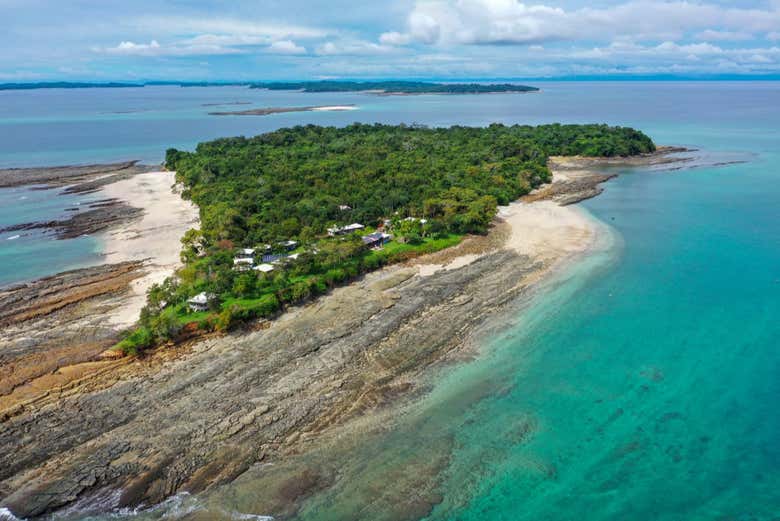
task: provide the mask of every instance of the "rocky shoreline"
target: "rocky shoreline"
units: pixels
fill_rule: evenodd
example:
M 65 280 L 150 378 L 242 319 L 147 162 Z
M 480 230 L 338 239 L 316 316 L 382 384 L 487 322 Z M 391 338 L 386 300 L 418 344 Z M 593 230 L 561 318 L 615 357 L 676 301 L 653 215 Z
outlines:
M 84 195 L 96 193 L 112 184 L 156 169 L 150 166 L 139 165 L 136 161 L 122 163 L 14 169 L 0 169 L 0 188 L 23 186 L 29 186 L 37 190 L 62 189 L 58 195 L 75 194 Z M 47 233 L 53 233 L 57 239 L 68 239 L 101 232 L 137 219 L 143 214 L 142 210 L 119 198 L 106 198 L 87 202 L 84 206 L 67 208 L 71 215 L 64 219 L 13 224 L 0 229 L 0 233 L 38 230 Z
M 86 193 L 108 183 L 140 173 L 154 170 L 154 167 L 139 165 L 138 160 L 118 163 L 85 165 L 81 166 L 66 166 L 23 168 L 0 169 L 0 188 L 30 185 L 34 185 L 39 189 L 50 189 L 68 186 L 68 193 Z
M 458 246 L 408 264 L 389 267 L 304 306 L 289 311 L 276 320 L 255 324 L 254 329 L 155 351 L 142 359 L 101 360 L 96 350 L 81 363 L 50 364 L 45 375 L 17 378 L 18 383 L 0 392 L 0 504 L 25 518 L 42 515 L 67 506 L 84 513 L 159 502 L 180 491 L 198 493 L 232 481 L 259 462 L 275 464 L 266 487 L 257 491 L 257 502 L 280 519 L 290 518 L 308 495 L 339 480 L 336 465 L 306 466 L 303 456 L 333 442 L 339 432 L 354 431 L 389 413 L 426 387 L 426 379 L 440 364 L 469 355 L 469 339 L 486 320 L 533 291 L 552 270 L 585 251 L 559 251 L 537 256 L 519 253 L 512 245 L 513 227 L 500 219 L 487 237 L 471 237 Z M 521 203 L 529 206 L 545 200 L 549 210 L 595 194 L 606 178 L 598 162 L 569 159 L 571 168 L 557 172 L 554 182 Z M 420 482 L 420 492 L 396 501 L 393 519 L 417 519 L 436 502 L 435 492 Z M 25 350 L 13 358 L 0 358 L 0 374 L 26 374 Z M 41 327 L 47 315 L 15 319 L 18 336 Z M 666 160 L 665 150 L 633 164 L 650 164 Z M 57 309 L 56 314 L 78 309 L 89 300 Z M 47 292 L 32 289 L 29 296 Z M 47 353 L 46 345 L 34 352 Z

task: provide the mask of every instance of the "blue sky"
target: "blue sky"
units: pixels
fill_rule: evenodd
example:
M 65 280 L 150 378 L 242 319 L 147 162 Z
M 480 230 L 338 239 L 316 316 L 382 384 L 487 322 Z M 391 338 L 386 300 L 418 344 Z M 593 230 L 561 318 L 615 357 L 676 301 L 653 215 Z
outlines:
M 51 80 L 240 80 L 336 78 L 526 78 L 603 75 L 687 75 L 780 74 L 780 0 L 727 1 L 595 0 L 535 1 L 501 0 L 383 0 L 377 1 L 233 0 L 229 2 L 193 0 L 0 0 L 0 47 L 0 82 Z

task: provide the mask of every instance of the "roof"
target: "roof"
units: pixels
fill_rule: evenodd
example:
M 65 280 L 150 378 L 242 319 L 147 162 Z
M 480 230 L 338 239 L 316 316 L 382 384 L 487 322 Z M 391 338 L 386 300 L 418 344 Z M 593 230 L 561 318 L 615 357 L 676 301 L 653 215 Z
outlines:
M 240 249 L 238 253 L 244 255 L 254 255 L 255 251 L 255 249 L 251 248 L 242 248 L 244 249 Z
M 252 264 L 253 260 L 251 258 L 247 258 L 237 257 L 233 259 L 234 265 L 243 264 Z
M 265 264 L 265 263 L 254 267 L 253 269 L 260 272 L 267 273 L 273 270 L 274 268 L 275 267 L 270 264 Z
M 197 304 L 204 305 L 208 304 L 210 300 L 214 299 L 214 295 L 210 293 L 203 292 L 189 299 L 187 302 L 191 304 Z
M 268 254 L 262 256 L 262 262 L 265 263 L 273 263 L 278 261 L 287 257 L 287 255 L 283 254 Z
M 363 229 L 364 225 L 358 223 L 355 223 L 348 225 L 340 229 L 344 231 L 349 231 Z
M 362 237 L 362 239 L 365 244 L 368 244 L 379 241 L 383 241 L 391 238 L 392 236 L 390 234 L 379 232 L 373 232 L 375 233 L 368 234 Z

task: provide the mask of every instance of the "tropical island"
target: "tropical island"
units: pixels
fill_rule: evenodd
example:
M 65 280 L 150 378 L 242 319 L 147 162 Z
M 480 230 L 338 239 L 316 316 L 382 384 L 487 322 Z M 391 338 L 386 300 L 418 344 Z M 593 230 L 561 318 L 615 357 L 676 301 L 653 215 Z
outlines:
M 500 93 L 523 93 L 540 91 L 535 87 L 506 83 L 498 84 L 482 83 L 444 83 L 409 81 L 354 81 L 324 80 L 322 81 L 287 82 L 269 82 L 252 84 L 250 88 L 274 90 L 294 90 L 313 93 L 336 92 L 372 92 L 384 95 L 424 94 L 477 94 Z
M 675 165 L 677 149 L 658 147 L 640 131 L 603 125 L 502 126 L 437 128 L 358 124 L 342 128 L 298 126 L 250 138 L 228 138 L 200 144 L 194 151 L 168 150 L 165 171 L 153 171 L 128 163 L 0 171 L 10 184 L 26 178 L 55 190 L 85 190 L 114 208 L 127 204 L 141 211 L 101 232 L 106 264 L 72 270 L 0 290 L 0 343 L 7 347 L 0 362 L 0 444 L 9 448 L 0 457 L 1 506 L 25 518 L 84 504 L 93 513 L 160 503 L 178 492 L 232 494 L 233 486 L 254 479 L 252 502 L 239 510 L 292 518 L 308 497 L 339 482 L 352 443 L 380 432 L 424 390 L 441 365 L 475 357 L 481 328 L 504 323 L 507 311 L 527 301 L 550 277 L 608 242 L 611 232 L 570 204 L 599 194 L 601 183 L 617 174 L 603 166 Z M 413 463 L 401 458 L 394 463 L 403 478 L 387 485 L 394 520 L 404 511 L 428 512 L 438 500 L 429 477 L 447 457 L 447 443 L 429 447 L 431 465 L 419 473 L 400 472 Z M 320 450 L 328 457 L 313 466 L 309 456 Z M 108 504 L 100 499 L 107 489 L 113 492 Z M 252 468 L 268 469 L 255 477 Z
M 284 129 L 251 138 L 227 138 L 199 144 L 193 153 L 169 148 L 165 163 L 184 187 L 182 195 L 200 207 L 201 229 L 188 231 L 182 240 L 184 266 L 161 284 L 152 287 L 138 325 L 117 347 L 129 353 L 200 331 L 227 330 L 250 319 L 271 317 L 287 306 L 301 302 L 380 267 L 458 244 L 466 234 L 485 234 L 500 205 L 506 205 L 552 179 L 547 158 L 557 155 L 603 157 L 631 156 L 655 151 L 655 145 L 644 133 L 628 128 L 599 125 L 490 126 L 486 128 L 455 127 L 447 128 L 356 124 L 343 128 L 308 125 Z
M 407 81 L 368 81 L 324 80 L 318 81 L 284 82 L 263 82 L 243 81 L 235 82 L 179 81 L 117 82 L 60 82 L 0 83 L 0 90 L 76 89 L 93 88 L 141 88 L 149 86 L 205 87 L 244 87 L 280 91 L 292 90 L 312 93 L 339 92 L 369 92 L 380 95 L 445 94 L 527 93 L 540 91 L 537 87 L 507 83 L 496 84 L 486 83 L 450 83 Z

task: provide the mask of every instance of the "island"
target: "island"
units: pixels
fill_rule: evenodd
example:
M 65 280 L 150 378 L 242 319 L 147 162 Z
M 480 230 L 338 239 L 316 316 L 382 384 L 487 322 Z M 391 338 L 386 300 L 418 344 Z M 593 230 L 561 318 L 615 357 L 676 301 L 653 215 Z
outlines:
M 540 91 L 536 87 L 507 83 L 496 84 L 490 83 L 446 83 L 407 81 L 354 81 L 324 80 L 322 81 L 287 82 L 269 82 L 252 84 L 250 88 L 274 90 L 293 90 L 312 93 L 337 92 L 370 92 L 383 95 L 440 94 L 478 94 L 501 93 L 524 93 Z
M 506 205 L 552 179 L 547 163 L 550 155 L 627 156 L 655 151 L 652 139 L 634 129 L 601 125 L 490 126 L 486 128 L 453 127 L 449 128 L 354 124 L 344 128 L 306 126 L 284 129 L 252 138 L 228 138 L 200 144 L 194 153 L 168 149 L 165 163 L 185 189 L 181 192 L 201 209 L 201 229 L 188 231 L 183 239 L 185 267 L 163 283 L 152 287 L 138 327 L 116 346 L 127 354 L 201 331 L 227 330 L 252 319 L 267 317 L 385 265 L 458 244 L 466 234 L 486 234 L 499 205 Z
M 321 106 L 286 107 L 272 107 L 260 108 L 237 111 L 219 111 L 209 112 L 208 115 L 224 116 L 237 115 L 241 116 L 245 115 L 260 116 L 270 115 L 280 113 L 319 111 L 347 111 L 356 109 L 356 105 L 351 104 L 347 105 Z
M 13 185 L 26 176 L 60 190 L 76 186 L 105 200 L 120 200 L 142 212 L 100 233 L 107 263 L 0 289 L 0 420 L 2 507 L 24 519 L 76 508 L 83 516 L 159 503 L 182 492 L 232 495 L 247 479 L 252 480 L 252 503 L 241 510 L 291 519 L 308 498 L 335 485 L 353 444 L 382 431 L 430 388 L 431 379 L 442 367 L 477 357 L 481 328 L 507 323 L 526 299 L 558 272 L 599 248 L 610 235 L 606 228 L 570 204 L 599 193 L 598 185 L 616 174 L 601 166 L 663 164 L 677 159 L 637 130 L 603 125 L 562 125 L 429 128 L 417 125 L 355 125 L 342 128 L 303 125 L 251 137 L 226 138 L 199 144 L 194 151 L 168 150 L 165 171 L 133 171 L 137 165 L 117 164 L 0 172 Z M 430 467 L 410 474 L 407 459 L 390 462 L 387 470 L 400 477 L 384 487 L 393 499 L 391 518 L 400 519 L 403 512 L 428 512 L 435 502 L 436 462 L 446 460 L 446 446 L 430 446 Z
M 284 82 L 216 82 L 168 81 L 154 81 L 130 83 L 126 82 L 58 82 L 0 83 L 0 90 L 73 89 L 96 88 L 142 88 L 148 86 L 203 87 L 244 87 L 280 91 L 299 91 L 311 93 L 342 92 L 367 92 L 379 95 L 447 94 L 529 93 L 540 91 L 537 87 L 508 83 L 453 83 L 410 81 L 369 81 L 324 80 L 318 81 Z

